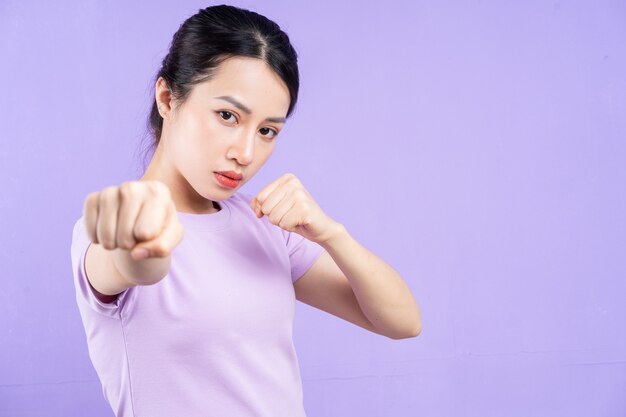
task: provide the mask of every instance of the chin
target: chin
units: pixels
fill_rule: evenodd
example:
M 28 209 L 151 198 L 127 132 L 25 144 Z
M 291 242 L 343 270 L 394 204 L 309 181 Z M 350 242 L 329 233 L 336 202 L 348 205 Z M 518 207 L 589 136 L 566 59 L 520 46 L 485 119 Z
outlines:
M 242 185 L 241 183 L 240 185 L 232 189 L 228 189 L 218 186 L 218 191 L 210 192 L 206 194 L 201 195 L 208 200 L 216 201 L 220 201 L 225 200 L 231 197 L 235 193 L 239 191 Z

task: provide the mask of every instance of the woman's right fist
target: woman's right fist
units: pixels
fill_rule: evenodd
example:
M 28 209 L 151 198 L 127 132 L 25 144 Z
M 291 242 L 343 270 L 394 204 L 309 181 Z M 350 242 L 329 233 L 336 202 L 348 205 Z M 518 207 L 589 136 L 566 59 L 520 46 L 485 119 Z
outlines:
M 148 181 L 127 181 L 118 186 L 105 187 L 102 191 L 90 193 L 85 199 L 83 213 L 87 232 L 91 240 L 109 250 L 118 248 L 129 250 L 132 258 L 136 260 L 157 257 L 161 258 L 167 257 L 183 238 L 184 230 L 178 219 L 175 206 L 169 189 L 164 183 L 154 180 Z M 146 250 L 146 257 L 141 256 L 142 250 Z

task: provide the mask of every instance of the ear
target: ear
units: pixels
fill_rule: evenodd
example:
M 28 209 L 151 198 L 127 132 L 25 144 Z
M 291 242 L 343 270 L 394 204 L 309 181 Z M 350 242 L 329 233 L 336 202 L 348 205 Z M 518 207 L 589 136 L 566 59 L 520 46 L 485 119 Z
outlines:
M 156 83 L 155 88 L 155 97 L 159 112 L 164 119 L 168 112 L 169 113 L 172 107 L 172 95 L 167 83 L 163 77 L 159 77 Z

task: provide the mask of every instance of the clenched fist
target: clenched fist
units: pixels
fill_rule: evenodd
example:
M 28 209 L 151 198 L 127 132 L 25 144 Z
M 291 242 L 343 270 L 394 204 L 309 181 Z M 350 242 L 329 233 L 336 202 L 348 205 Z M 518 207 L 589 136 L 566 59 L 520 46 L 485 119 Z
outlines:
M 164 183 L 154 180 L 148 181 L 127 181 L 118 186 L 105 187 L 102 191 L 90 193 L 85 200 L 83 214 L 87 232 L 91 240 L 109 250 L 119 248 L 130 251 L 131 258 L 137 260 L 151 258 L 160 258 L 167 257 L 183 238 L 184 229 L 177 216 L 175 206 L 169 189 Z

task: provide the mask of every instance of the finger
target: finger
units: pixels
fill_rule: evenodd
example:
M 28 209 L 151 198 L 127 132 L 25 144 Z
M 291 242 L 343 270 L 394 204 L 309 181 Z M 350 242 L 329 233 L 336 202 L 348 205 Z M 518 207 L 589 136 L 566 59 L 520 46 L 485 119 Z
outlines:
M 126 182 L 119 186 L 119 208 L 117 230 L 116 239 L 117 247 L 127 250 L 129 250 L 135 246 L 137 242 L 134 233 L 134 228 L 142 206 L 141 189 L 141 185 L 136 182 Z
M 258 218 L 259 216 L 259 210 L 258 210 L 260 205 L 256 197 L 254 197 L 250 200 L 249 204 L 251 208 L 255 213 L 257 216 Z
M 99 192 L 91 192 L 86 198 L 84 203 L 83 212 L 83 217 L 86 230 L 89 237 L 92 242 L 97 244 L 98 242 L 96 229 L 97 225 L 98 211 Z
M 268 217 L 271 223 L 277 225 L 282 228 L 290 227 L 291 226 L 288 222 L 289 217 L 286 215 L 292 210 L 295 205 L 296 201 L 292 198 L 284 198 L 281 202 L 274 207 Z
M 262 204 L 259 204 L 259 209 L 263 214 L 270 215 L 278 204 L 286 198 L 290 191 L 289 186 L 288 188 L 287 183 L 283 183 L 277 187 L 270 193 Z
M 251 206 L 257 217 L 259 218 L 263 217 L 264 214 L 263 213 L 261 210 L 261 203 L 255 198 L 254 197 L 251 203 Z
M 300 226 L 304 226 L 308 224 L 306 219 L 300 218 L 301 214 L 298 212 L 297 208 L 293 208 L 287 212 L 281 220 L 279 226 L 284 229 L 290 231 L 294 231 Z
M 133 232 L 136 242 L 143 242 L 151 240 L 160 235 L 164 228 L 168 215 L 169 208 L 168 204 L 161 203 L 159 197 L 155 197 L 144 201 L 134 225 Z
M 138 255 L 141 249 L 145 249 L 148 253 L 148 258 L 162 258 L 170 255 L 173 249 L 179 244 L 183 237 L 184 233 L 184 229 L 181 224 L 174 216 L 174 209 L 172 209 L 162 233 L 154 239 L 140 243 L 131 250 L 131 256 L 135 259 L 139 259 Z
M 100 242 L 105 249 L 111 250 L 116 248 L 116 234 L 118 210 L 118 188 L 114 186 L 106 188 L 99 193 L 99 211 L 96 229 L 98 241 Z
M 272 182 L 262 189 L 256 196 L 256 200 L 262 205 L 270 194 L 278 187 L 290 180 L 295 176 L 293 174 L 287 173 Z

